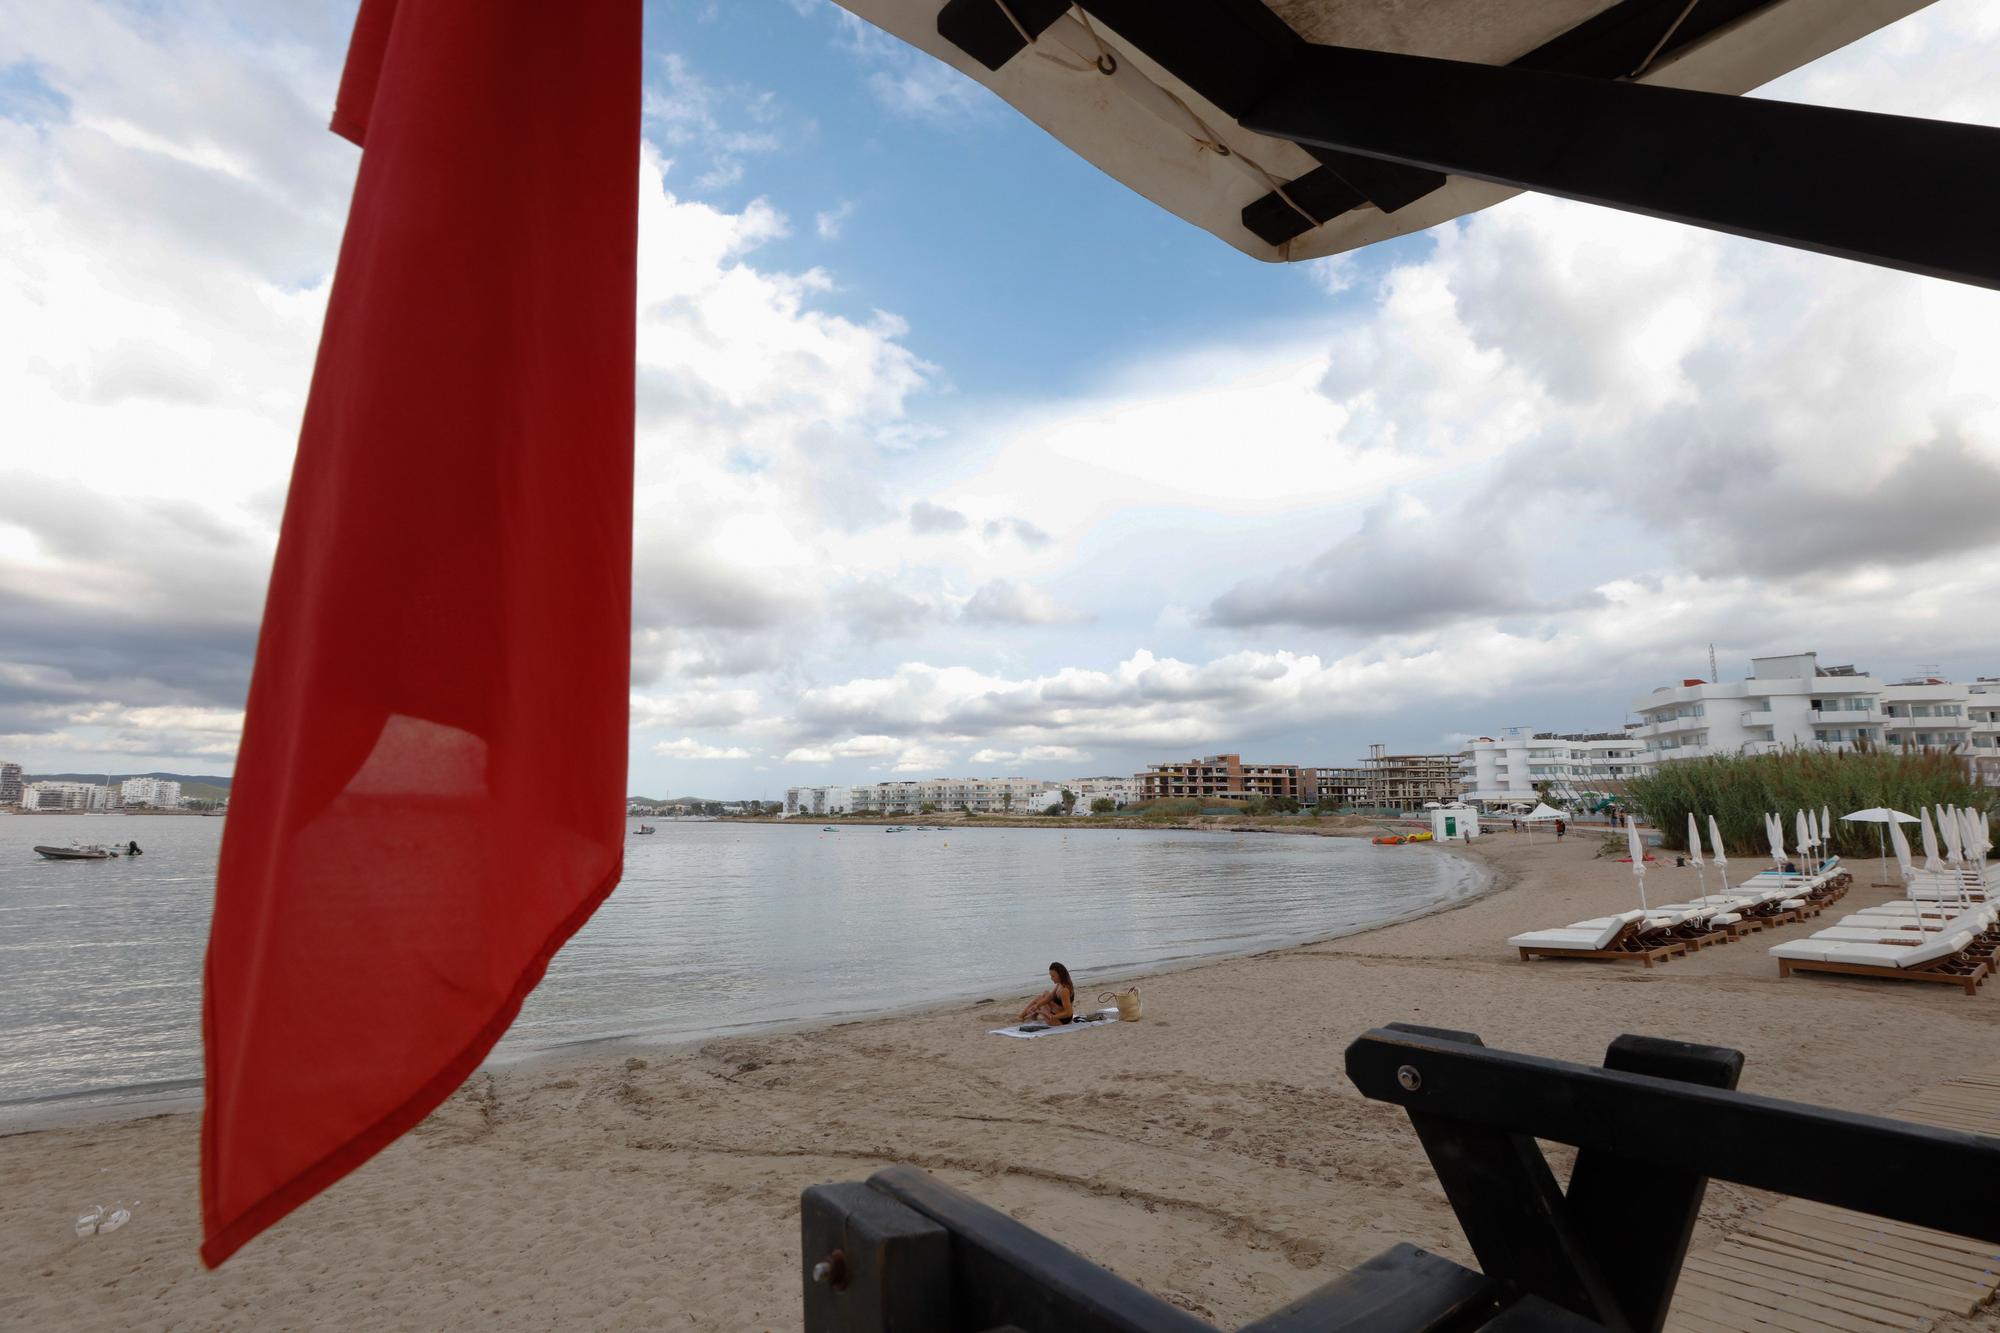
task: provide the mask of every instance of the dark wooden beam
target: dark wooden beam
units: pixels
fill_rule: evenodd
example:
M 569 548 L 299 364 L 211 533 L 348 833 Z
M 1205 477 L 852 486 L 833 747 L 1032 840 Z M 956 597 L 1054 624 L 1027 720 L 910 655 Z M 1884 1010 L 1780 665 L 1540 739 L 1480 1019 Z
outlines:
M 1293 62 L 1280 86 L 1240 121 L 1256 132 L 1952 280 L 2000 288 L 2000 248 L 1994 222 L 2000 215 L 2000 129 L 1346 48 L 1313 46 Z
M 1702 0 L 1689 12 L 1683 0 L 1622 0 L 1618 3 L 1515 60 L 1512 66 L 1610 79 L 1629 75 L 1650 55 L 1657 62 L 1771 4 L 1776 0 Z M 1310 229 L 1297 212 L 1273 192 L 1244 208 L 1244 226 L 1269 244 L 1279 245 Z M 1386 202 L 1375 193 L 1361 192 L 1386 213 L 1430 192 L 1426 189 Z M 1332 168 L 1318 168 L 1286 187 L 1296 198 L 1300 185 Z M 1426 172 L 1404 178 L 1411 182 L 1430 180 L 1434 189 L 1443 179 Z M 1314 214 L 1322 223 L 1336 215 Z M 1351 180 L 1352 169 L 1342 168 Z

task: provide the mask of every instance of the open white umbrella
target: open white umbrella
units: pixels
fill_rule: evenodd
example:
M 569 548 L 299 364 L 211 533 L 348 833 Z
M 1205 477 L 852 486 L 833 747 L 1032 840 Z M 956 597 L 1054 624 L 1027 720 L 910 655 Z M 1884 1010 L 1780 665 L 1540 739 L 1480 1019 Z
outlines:
M 1942 873 L 1945 867 L 1939 855 L 1938 840 L 1928 807 L 1920 809 L 1920 830 L 1925 859 L 1923 870 L 1928 873 Z
M 1697 868 L 1702 888 L 1702 896 L 1706 897 L 1705 863 L 1703 858 L 1699 828 L 1694 813 L 1690 811 L 1687 818 L 1687 842 L 1690 861 Z
M 1884 826 L 1891 828 L 1902 823 L 1917 823 L 1917 817 L 1886 807 L 1871 807 L 1841 816 L 1842 822 L 1859 822 L 1874 823 L 1878 825 L 1878 851 L 1880 858 L 1886 862 L 1888 855 L 1886 848 Z M 1892 885 L 1892 881 L 1877 881 L 1878 886 L 1887 887 Z
M 1644 852 L 1635 823 L 1627 822 L 1628 847 L 1634 874 L 1637 880 L 1642 910 L 1647 908 L 1644 886 L 1645 867 Z

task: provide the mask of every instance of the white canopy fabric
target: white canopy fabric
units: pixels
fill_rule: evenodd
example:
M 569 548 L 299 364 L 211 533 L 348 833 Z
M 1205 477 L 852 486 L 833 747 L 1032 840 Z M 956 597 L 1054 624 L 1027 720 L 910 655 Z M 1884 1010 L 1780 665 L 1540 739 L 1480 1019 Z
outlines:
M 1553 808 L 1545 803 L 1538 803 L 1534 810 L 1522 817 L 1524 821 L 1533 822 L 1547 821 L 1566 818 L 1565 812 Z
M 1766 814 L 1766 830 L 1771 852 L 1774 860 L 1781 863 L 1787 859 L 1781 818 L 1774 814 Z
M 1332 217 L 1291 240 L 1274 245 L 1244 226 L 1243 209 L 1314 169 L 1318 162 L 1295 144 L 1250 132 L 1098 19 L 1085 24 L 1074 9 L 1038 35 L 1033 46 L 992 71 L 937 31 L 943 0 L 838 0 L 843 7 L 986 86 L 1084 159 L 1141 195 L 1257 259 L 1276 262 L 1312 259 L 1408 234 L 1511 198 L 1516 190 L 1458 176 L 1391 213 L 1364 204 Z M 1613 7 L 1612 0 L 1266 0 L 1273 13 L 1308 41 L 1499 65 L 1510 63 Z M 1917 11 L 1931 0 L 1775 0 L 1695 42 L 1663 52 L 1638 75 L 1636 82 L 1730 94 L 1744 93 Z
M 1915 874 L 1911 849 L 1900 822 L 1889 822 L 1888 827 L 1889 835 L 1902 877 L 1907 882 L 1913 879 Z
M 1842 821 L 1885 823 L 1919 823 L 1918 817 L 1885 807 L 1873 807 L 1841 816 Z
M 1713 859 L 1717 866 L 1727 868 L 1727 859 L 1715 816 L 1711 814 L 1707 818 L 1710 846 Z
M 1960 864 L 1964 859 L 1961 843 L 1962 830 L 1955 808 L 1940 806 L 1938 812 L 1938 828 L 1946 859 L 1949 863 Z
M 1687 819 L 1687 843 L 1691 863 L 1698 868 L 1705 867 L 1699 830 L 1695 814 L 1690 810 Z
M 1939 845 L 1937 835 L 1931 819 L 1929 808 L 1921 808 L 1919 820 L 1922 844 L 1925 856 L 1924 871 L 1931 873 L 1941 873 L 1945 868 L 1939 854 Z
M 1823 805 L 1819 813 L 1818 831 L 1821 839 L 1822 855 L 1831 850 L 1831 841 L 1833 832 L 1830 809 Z
M 1983 862 L 1992 848 L 1986 814 L 1968 809 L 1960 811 L 1965 829 L 1963 842 L 1968 860 L 1974 863 Z
M 1795 833 L 1796 847 L 1799 857 L 1803 860 L 1815 841 L 1810 835 L 1807 817 L 1803 811 L 1797 811 L 1795 815 Z
M 1642 909 L 1646 907 L 1644 880 L 1646 871 L 1643 846 L 1638 833 L 1636 823 L 1628 822 L 1626 826 L 1629 856 L 1631 860 L 1633 873 L 1637 883 Z

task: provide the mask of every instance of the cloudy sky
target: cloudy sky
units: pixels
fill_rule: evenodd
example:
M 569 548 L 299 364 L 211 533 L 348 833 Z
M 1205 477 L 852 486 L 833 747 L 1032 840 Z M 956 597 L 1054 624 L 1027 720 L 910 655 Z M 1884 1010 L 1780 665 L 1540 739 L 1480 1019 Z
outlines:
M 1282 268 L 1253 262 L 1125 192 L 970 82 L 814 0 L 650 3 L 642 193 L 632 790 L 770 796 L 789 784 L 948 773 L 1084 775 L 1224 748 L 1279 761 L 1348 763 L 1372 741 L 1425 750 L 1503 726 L 1615 727 L 1637 693 L 1706 670 L 1711 641 L 1729 678 L 1755 653 L 1807 650 L 1882 673 L 2000 673 L 2000 295 L 1543 199 L 1521 198 L 1463 222 L 1337 260 Z M 354 0 L 0 0 L 0 755 L 32 770 L 229 770 L 265 578 L 357 151 L 325 130 Z M 1791 99 L 2000 125 L 2000 5 L 1947 0 L 1766 90 Z

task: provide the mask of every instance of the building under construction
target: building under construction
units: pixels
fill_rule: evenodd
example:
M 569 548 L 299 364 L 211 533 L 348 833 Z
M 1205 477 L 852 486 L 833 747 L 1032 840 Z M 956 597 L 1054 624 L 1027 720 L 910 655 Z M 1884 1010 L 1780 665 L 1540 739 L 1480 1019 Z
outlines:
M 1371 744 L 1368 757 L 1358 766 L 1319 769 L 1319 802 L 1323 805 L 1406 811 L 1420 810 L 1432 802 L 1447 804 L 1457 801 L 1461 772 L 1457 754 L 1387 754 L 1385 744 Z

